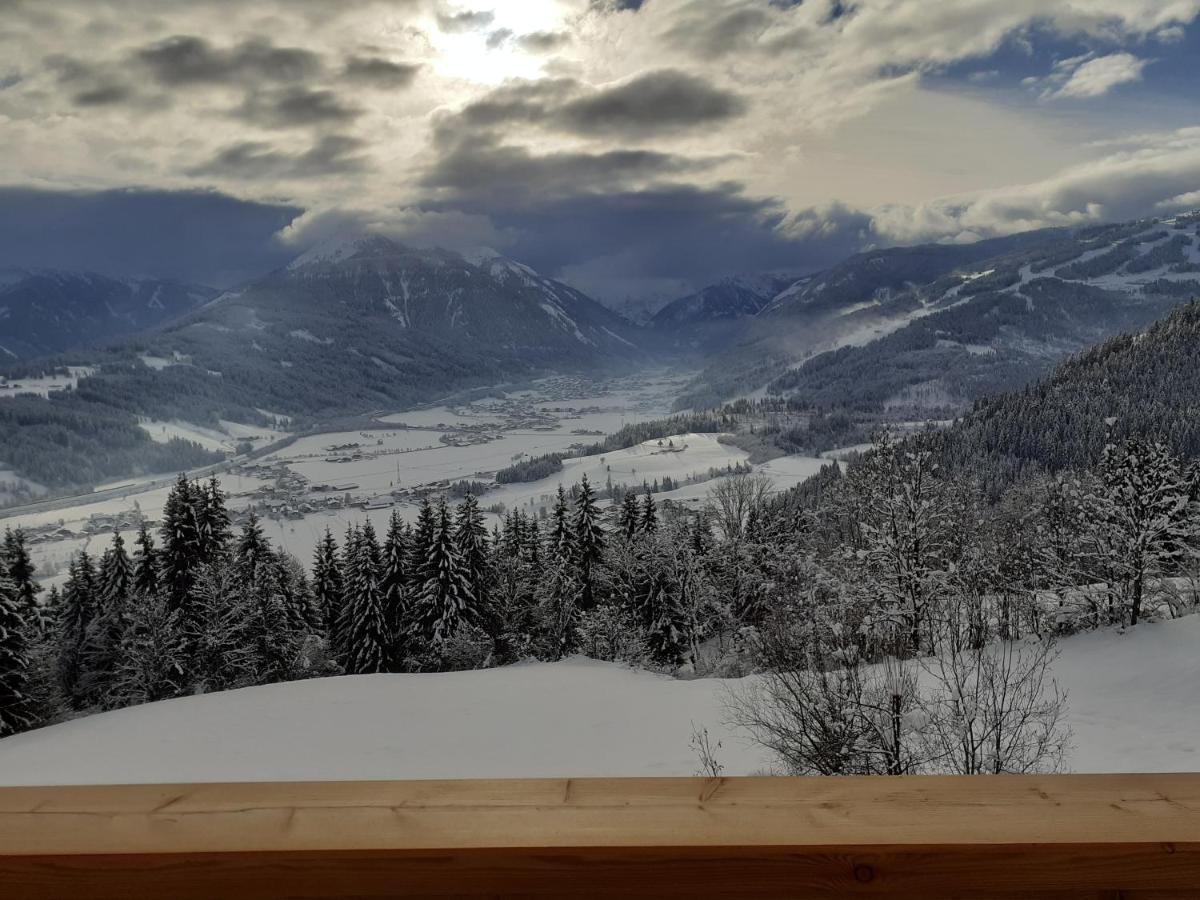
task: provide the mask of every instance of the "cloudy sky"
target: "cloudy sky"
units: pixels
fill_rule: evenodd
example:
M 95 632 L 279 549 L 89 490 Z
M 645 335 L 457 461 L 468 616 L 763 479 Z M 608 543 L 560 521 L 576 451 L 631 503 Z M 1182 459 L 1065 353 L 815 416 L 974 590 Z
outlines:
M 677 294 L 729 274 L 770 269 L 811 270 L 864 247 L 931 240 L 968 240 L 1040 226 L 1122 219 L 1200 205 L 1200 0 L 339 0 L 0 0 L 0 265 L 51 265 L 167 275 L 226 285 L 281 263 L 316 240 L 365 227 L 420 245 L 490 246 L 609 300 Z

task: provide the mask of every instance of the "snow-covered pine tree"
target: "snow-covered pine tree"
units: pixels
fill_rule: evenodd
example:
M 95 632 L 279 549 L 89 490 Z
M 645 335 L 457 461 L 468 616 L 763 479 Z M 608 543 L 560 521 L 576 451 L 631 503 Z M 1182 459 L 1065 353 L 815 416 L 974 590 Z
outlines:
M 30 663 L 28 654 L 27 625 L 21 614 L 22 606 L 18 586 L 0 565 L 0 738 L 22 731 L 35 725 L 35 706 L 29 694 L 29 673 Z
M 347 674 L 370 674 L 386 671 L 388 648 L 388 632 L 381 589 L 382 563 L 380 549 L 373 529 L 368 519 L 347 547 L 348 558 L 352 561 L 347 567 L 347 587 L 348 598 L 344 608 L 344 630 L 345 652 L 343 664 Z
M 121 648 L 128 625 L 129 604 L 133 580 L 133 567 L 120 534 L 115 532 L 110 548 L 103 554 L 100 561 L 94 616 L 88 626 L 82 653 L 86 678 L 83 688 L 87 705 L 101 704 L 111 687 L 120 660 Z
M 358 527 L 348 524 L 341 549 L 342 595 L 334 620 L 330 641 L 331 651 L 345 671 L 349 649 L 349 638 L 352 610 L 358 577 L 357 573 L 359 561 L 358 545 L 360 534 Z
M 58 622 L 59 660 L 58 672 L 60 685 L 64 696 L 74 709 L 83 709 L 86 701 L 85 688 L 88 680 L 84 652 L 85 641 L 96 611 L 98 586 L 94 564 L 86 551 L 81 551 L 69 565 L 67 580 L 64 584 Z
M 200 561 L 199 550 L 200 543 L 196 514 L 196 489 L 182 473 L 168 496 L 164 508 L 161 534 L 163 545 L 161 552 L 161 578 L 171 609 L 181 609 L 184 605 L 190 588 L 194 570 Z
M 7 569 L 8 576 L 13 581 L 21 614 L 28 628 L 39 631 L 45 627 L 44 616 L 36 598 L 43 588 L 34 579 L 36 570 L 27 548 L 24 530 L 6 528 L 3 546 L 0 550 L 0 569 Z
M 196 512 L 197 548 L 201 562 L 210 562 L 223 555 L 228 545 L 231 535 L 230 519 L 226 508 L 225 497 L 217 477 L 213 474 L 206 486 L 194 485 L 193 490 Z
M 408 639 L 413 626 L 409 601 L 410 591 L 410 550 L 408 529 L 397 512 L 393 511 L 389 520 L 389 524 L 383 547 L 383 566 L 381 586 L 384 614 L 388 637 L 387 670 L 391 672 L 404 671 L 404 661 L 408 653 Z
M 653 498 L 651 491 L 647 489 L 644 495 L 640 529 L 643 533 L 652 534 L 657 531 L 658 525 L 658 517 L 656 504 Z
M 550 516 L 547 551 L 554 559 L 569 562 L 574 558 L 574 546 L 568 501 L 565 491 L 560 482 L 557 489 L 556 500 Z
M 255 583 L 263 573 L 264 569 L 274 562 L 274 553 L 264 534 L 257 516 L 252 510 L 237 539 L 233 557 L 233 568 L 245 584 Z
M 681 664 L 689 649 L 689 643 L 685 627 L 685 618 L 680 607 L 679 599 L 665 571 L 652 565 L 645 595 L 641 599 L 642 613 L 647 647 L 655 661 L 663 665 L 673 667 Z
M 159 588 L 159 554 L 147 526 L 144 520 L 140 526 L 135 545 L 136 549 L 133 560 L 132 594 L 140 599 L 145 599 L 156 595 Z
M 304 661 L 303 649 L 309 633 L 309 611 L 306 584 L 301 584 L 302 573 L 298 564 L 289 558 L 282 559 L 268 547 L 268 553 L 259 559 L 253 580 L 237 576 L 237 589 L 240 596 L 240 642 L 251 654 L 255 683 L 263 684 L 289 680 L 303 673 Z
M 474 603 L 468 578 L 454 541 L 454 532 L 449 511 L 444 500 L 440 500 L 434 514 L 434 526 L 431 551 L 422 569 L 423 585 L 417 600 L 417 617 L 421 633 L 432 653 L 439 653 L 439 645 L 451 638 L 471 617 Z
M 338 616 L 342 605 L 344 590 L 342 564 L 337 544 L 327 526 L 324 536 L 318 544 L 314 552 L 313 573 L 313 595 L 330 647 L 334 647 Z
M 206 565 L 198 571 L 188 602 L 187 622 L 179 621 L 179 614 L 174 617 L 184 633 L 181 641 L 174 645 L 181 653 L 186 647 L 186 667 L 182 656 L 178 662 L 185 669 L 190 690 L 201 693 L 223 690 L 255 683 L 257 679 L 257 653 L 248 635 L 245 587 L 229 565 Z M 132 618 L 144 619 L 144 612 L 140 610 Z M 145 604 L 152 611 L 155 601 L 151 600 Z
M 487 530 L 475 496 L 469 492 L 457 509 L 454 533 L 454 542 L 458 551 L 473 601 L 472 613 L 476 619 L 485 619 L 489 600 L 489 584 L 491 579 L 490 550 Z
M 581 586 L 577 577 L 577 568 L 571 560 L 554 555 L 549 555 L 547 567 L 535 584 L 535 610 L 537 639 L 540 655 L 551 660 L 561 659 L 577 651 L 580 645 L 579 635 Z
M 436 525 L 434 506 L 427 495 L 422 500 L 415 526 L 410 537 L 410 559 L 409 564 L 410 596 L 418 596 L 422 590 L 424 583 L 424 567 L 432 550 L 434 533 Z
M 171 608 L 168 598 L 150 595 L 134 606 L 131 612 L 130 627 L 110 694 L 109 705 L 123 706 L 156 701 L 178 696 L 186 680 L 185 671 L 187 656 L 180 612 Z
M 594 570 L 601 560 L 604 546 L 604 532 L 600 521 L 601 517 L 595 496 L 587 477 L 582 475 L 579 492 L 576 498 L 576 507 L 572 530 L 573 537 L 574 559 L 577 570 L 577 578 L 580 585 L 579 604 L 582 610 L 591 609 L 595 604 Z
M 632 541 L 640 529 L 642 516 L 636 493 L 629 491 L 624 494 L 620 508 L 618 523 L 620 531 L 626 539 Z

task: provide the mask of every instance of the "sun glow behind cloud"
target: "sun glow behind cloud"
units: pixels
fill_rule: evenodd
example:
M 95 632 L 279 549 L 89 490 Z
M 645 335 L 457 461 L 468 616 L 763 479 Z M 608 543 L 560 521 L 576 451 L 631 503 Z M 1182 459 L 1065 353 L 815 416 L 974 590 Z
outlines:
M 524 49 L 519 40 L 522 35 L 556 32 L 566 25 L 566 13 L 557 0 L 508 0 L 493 9 L 475 11 L 491 13 L 490 22 L 459 30 L 433 29 L 434 69 L 442 77 L 493 86 L 508 79 L 535 79 L 542 76 L 544 59 L 541 54 Z

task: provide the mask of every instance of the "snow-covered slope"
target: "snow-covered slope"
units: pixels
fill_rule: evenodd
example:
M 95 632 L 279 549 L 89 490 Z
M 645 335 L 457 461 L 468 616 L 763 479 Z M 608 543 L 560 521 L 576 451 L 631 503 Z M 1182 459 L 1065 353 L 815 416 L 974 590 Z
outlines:
M 218 291 L 206 287 L 150 278 L 112 278 L 94 273 L 51 270 L 2 270 L 0 276 L 0 357 L 15 358 L 54 353 L 131 334 L 179 316 L 212 299 Z
M 0 785 L 183 781 L 582 776 L 680 776 L 696 774 L 697 759 L 688 746 L 693 725 L 707 728 L 728 775 L 768 770 L 772 762 L 763 751 L 723 725 L 727 682 L 706 679 L 685 681 L 574 657 L 563 662 L 450 674 L 354 676 L 289 683 L 175 700 L 99 715 L 0 740 Z M 1113 629 L 1066 639 L 1053 674 L 1067 691 L 1075 747 L 1067 762 L 1080 772 L 1200 770 L 1200 718 L 1196 714 L 1196 693 L 1200 680 L 1200 616 L 1142 626 L 1123 634 Z

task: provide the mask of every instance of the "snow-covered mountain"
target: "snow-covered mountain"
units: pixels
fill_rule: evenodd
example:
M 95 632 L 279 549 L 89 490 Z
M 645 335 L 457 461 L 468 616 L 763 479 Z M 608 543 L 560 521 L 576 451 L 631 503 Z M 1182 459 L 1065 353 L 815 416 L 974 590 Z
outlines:
M 657 329 L 678 329 L 690 326 L 730 320 L 756 315 L 783 290 L 797 281 L 797 276 L 783 273 L 765 273 L 752 275 L 741 275 L 725 278 L 698 291 L 671 302 L 656 313 L 650 322 Z
M 318 311 L 348 313 L 373 327 L 383 326 L 416 334 L 431 334 L 455 344 L 477 344 L 484 353 L 530 353 L 543 357 L 561 353 L 622 354 L 634 349 L 630 324 L 578 291 L 543 276 L 527 266 L 490 251 L 465 256 L 442 249 L 411 249 L 379 234 L 331 241 L 308 250 L 285 268 L 221 298 L 208 315 L 219 315 L 218 307 L 252 307 L 265 316 L 275 310 L 292 315 Z M 283 324 L 302 325 L 294 320 Z
M 1121 331 L 1144 327 L 1184 300 L 1200 295 L 1200 214 L 1108 225 L 1040 230 L 964 245 L 927 245 L 863 252 L 782 290 L 738 330 L 729 332 L 725 351 L 698 380 L 688 399 L 693 406 L 764 388 L 823 407 L 919 414 L 933 410 L 961 409 L 980 396 L 1018 386 L 1045 372 L 1059 359 Z
M 0 362 L 59 352 L 116 338 L 154 326 L 183 314 L 212 299 L 218 292 L 207 287 L 151 278 L 112 278 L 94 273 L 53 270 L 30 270 L 0 269 Z
M 639 356 L 636 327 L 578 291 L 496 253 L 463 254 L 441 249 L 413 249 L 378 234 L 333 240 L 309 249 L 287 266 L 223 294 L 188 317 L 139 339 L 139 346 L 152 355 L 188 361 L 194 369 L 221 375 L 223 381 L 204 391 L 224 396 L 236 393 L 240 404 L 294 414 L 337 412 L 340 416 L 379 404 L 427 400 L 463 386 L 497 381 L 554 368 L 581 368 L 618 363 Z

